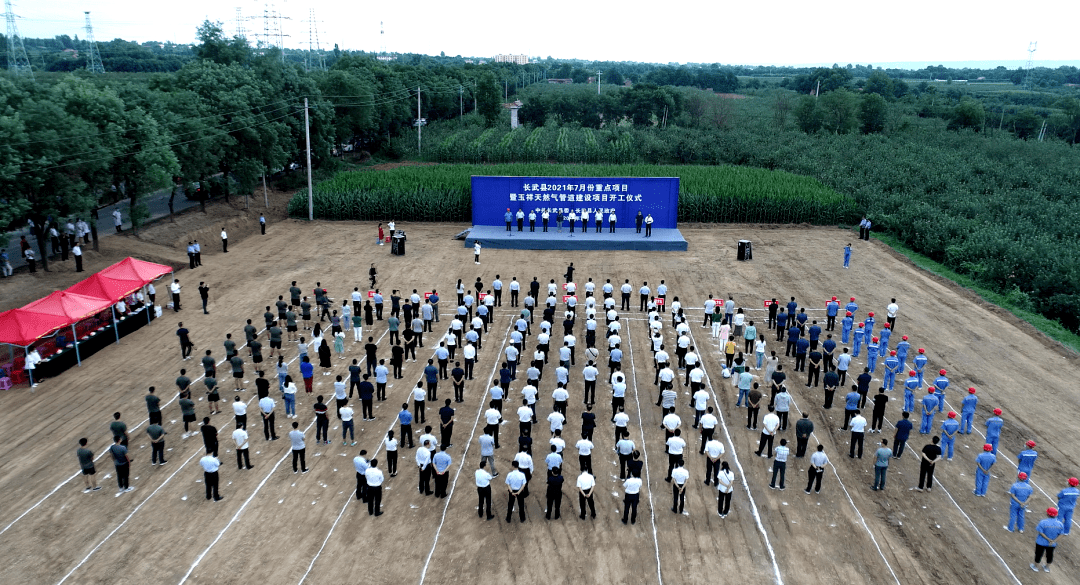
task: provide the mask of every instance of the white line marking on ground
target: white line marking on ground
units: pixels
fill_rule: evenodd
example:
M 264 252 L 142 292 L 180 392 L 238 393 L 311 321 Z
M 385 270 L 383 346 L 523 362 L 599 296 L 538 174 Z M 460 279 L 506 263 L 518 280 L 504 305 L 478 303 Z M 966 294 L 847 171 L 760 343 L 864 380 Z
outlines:
M 740 472 L 740 479 L 750 501 L 750 509 L 756 525 L 761 534 L 773 568 L 775 581 L 779 585 L 783 585 L 783 581 L 775 553 L 759 514 L 757 506 L 749 487 L 744 470 L 738 456 L 721 406 L 702 358 L 699 362 L 705 375 L 705 380 L 713 397 L 716 411 L 728 442 L 731 455 Z M 698 346 L 694 338 L 691 325 L 689 331 L 689 335 L 693 344 Z

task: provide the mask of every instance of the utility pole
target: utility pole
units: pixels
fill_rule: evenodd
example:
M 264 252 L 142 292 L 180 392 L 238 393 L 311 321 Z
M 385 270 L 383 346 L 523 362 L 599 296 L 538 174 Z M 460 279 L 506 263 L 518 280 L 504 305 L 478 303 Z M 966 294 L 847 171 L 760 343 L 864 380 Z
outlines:
M 459 117 L 463 117 L 463 86 L 459 85 Z
M 597 94 L 600 95 L 601 91 L 600 84 L 601 86 L 601 79 L 602 71 L 598 69 L 597 82 Z
M 87 69 L 92 73 L 104 73 L 104 70 L 99 52 L 94 38 L 90 15 L 90 11 L 85 11 L 85 30 L 86 40 L 89 46 L 87 60 Z
M 5 0 L 5 15 L 7 27 L 7 64 L 9 72 L 16 76 L 27 74 L 33 81 L 34 77 L 33 71 L 24 46 L 23 39 L 19 34 L 16 26 L 15 15 L 12 10 L 11 0 Z
M 308 98 L 304 98 L 305 133 L 307 169 L 308 195 L 308 211 L 309 221 L 313 221 L 313 192 L 312 179 L 311 156 L 310 133 L 310 128 L 308 106 Z
M 418 133 L 417 137 L 418 143 L 418 156 L 421 152 L 421 148 L 422 126 L 426 124 L 426 120 L 421 117 L 421 102 L 420 95 L 421 89 L 418 85 L 417 92 L 417 118 L 413 125 L 416 125 Z
M 507 80 L 504 79 L 504 102 L 508 100 L 508 84 Z

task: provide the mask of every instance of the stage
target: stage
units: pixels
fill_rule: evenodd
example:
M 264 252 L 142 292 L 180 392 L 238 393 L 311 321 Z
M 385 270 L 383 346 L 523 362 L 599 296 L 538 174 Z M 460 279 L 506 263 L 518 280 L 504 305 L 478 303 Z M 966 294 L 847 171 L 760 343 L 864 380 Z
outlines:
M 475 240 L 479 240 L 483 248 L 498 249 L 561 250 L 636 250 L 659 251 L 687 251 L 688 244 L 678 229 L 653 229 L 650 237 L 644 237 L 644 228 L 639 235 L 632 225 L 625 228 L 617 227 L 615 234 L 609 233 L 606 225 L 601 233 L 596 233 L 593 228 L 583 234 L 579 228 L 572 235 L 566 227 L 562 232 L 550 225 L 547 232 L 541 232 L 542 228 L 538 226 L 535 232 L 530 232 L 527 225 L 523 232 L 518 232 L 515 224 L 512 232 L 506 231 L 505 226 L 473 226 L 464 240 L 464 247 L 471 248 Z

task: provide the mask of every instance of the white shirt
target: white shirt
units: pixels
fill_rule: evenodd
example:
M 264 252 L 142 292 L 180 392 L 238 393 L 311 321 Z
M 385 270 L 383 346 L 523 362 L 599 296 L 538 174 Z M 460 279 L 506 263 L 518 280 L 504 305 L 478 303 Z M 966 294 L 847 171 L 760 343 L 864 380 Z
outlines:
M 247 406 L 245 402 L 239 401 L 234 401 L 232 405 L 235 415 L 239 416 L 246 415 Z
M 555 402 L 567 402 L 569 398 L 569 392 L 564 388 L 557 388 L 552 392 L 552 397 Z
M 513 461 L 517 461 L 519 465 L 519 469 L 526 470 L 524 469 L 533 470 L 533 462 L 532 458 L 528 453 L 524 452 L 520 452 L 515 455 Z
M 641 488 L 643 481 L 639 478 L 635 477 L 631 477 L 626 479 L 623 483 L 624 490 L 626 494 L 638 494 Z
M 760 354 L 764 354 L 766 350 L 766 342 L 760 339 L 754 342 L 754 352 Z
M 475 255 L 479 255 L 481 250 L 481 246 L 479 242 L 474 243 L 474 253 Z
M 725 450 L 723 443 L 715 439 L 711 439 L 705 443 L 705 453 L 712 459 L 717 459 L 724 454 Z
M 614 415 L 614 423 L 616 427 L 627 427 L 628 423 L 630 419 L 629 415 L 625 412 L 620 412 Z
M 174 282 L 169 285 L 170 287 L 170 291 L 174 294 L 179 294 L 181 289 L 181 287 L 178 283 Z
M 426 399 L 426 392 L 424 388 L 417 386 L 413 391 L 413 395 L 414 401 L 420 402 L 424 402 Z
M 691 382 L 696 383 L 701 383 L 704 378 L 704 373 L 703 369 L 699 367 L 696 367 L 690 371 L 689 376 Z M 698 410 L 702 410 L 705 408 L 698 408 Z
M 681 455 L 687 443 L 681 437 L 673 436 L 667 440 L 668 453 L 672 455 Z
M 385 478 L 383 473 L 379 468 L 371 467 L 364 473 L 368 487 L 377 487 L 382 485 Z
M 703 389 L 699 389 L 698 391 L 694 393 L 693 397 L 695 405 L 695 410 L 699 410 L 702 411 L 706 410 L 708 404 L 709 396 L 708 392 Z
M 354 411 L 351 407 L 345 406 L 340 409 L 341 421 L 346 422 L 352 421 L 354 415 Z
M 861 415 L 857 415 L 850 420 L 850 427 L 852 432 L 864 432 L 867 422 L 865 418 Z
M 681 423 L 681 419 L 676 413 L 670 413 L 663 417 L 662 424 L 669 430 L 673 431 L 679 427 Z
M 719 492 L 724 493 L 731 493 L 733 489 L 734 474 L 729 470 L 726 471 L 722 470 L 717 474 L 717 487 Z
M 490 483 L 492 479 L 492 475 L 484 469 L 477 469 L 474 474 L 476 486 L 481 488 L 485 487 L 489 487 Z
M 590 441 L 586 439 L 580 439 L 575 445 L 579 452 L 579 455 L 586 456 L 590 455 L 591 451 L 594 447 L 594 444 Z
M 717 419 L 714 415 L 710 413 L 706 413 L 700 418 L 699 423 L 702 427 L 706 429 L 710 429 L 715 428 L 718 423 Z
M 200 464 L 203 468 L 205 472 L 210 473 L 217 472 L 220 466 L 220 462 L 217 458 L 209 454 L 200 459 Z
M 488 408 L 484 414 L 487 424 L 493 425 L 497 425 L 501 421 L 502 417 L 498 410 L 493 408 Z
M 621 292 L 625 294 L 628 294 L 632 292 L 632 286 L 628 283 L 624 283 L 621 287 Z
M 546 417 L 550 424 L 550 429 L 553 433 L 556 430 L 561 430 L 565 421 L 565 417 L 561 413 L 557 412 L 553 412 Z
M 384 438 L 383 444 L 385 445 L 385 450 L 389 452 L 398 451 L 398 440 L 387 437 L 388 438 Z
M 774 435 L 779 427 L 780 421 L 778 416 L 774 413 L 770 412 L 763 417 L 762 422 L 764 427 L 763 434 Z
M 224 239 L 222 240 L 227 239 L 227 234 L 225 230 L 223 229 L 221 233 L 221 238 Z
M 887 315 L 891 318 L 895 318 L 896 314 L 898 311 L 898 305 L 894 303 L 890 303 L 887 307 Z
M 237 429 L 232 432 L 232 437 L 238 449 L 248 449 L 249 447 L 248 440 L 249 442 L 249 436 L 247 432 L 243 429 Z
M 429 466 L 431 461 L 431 452 L 426 448 L 416 448 L 415 460 L 418 466 L 423 469 Z M 420 447 L 423 447 L 422 443 Z
M 517 414 L 520 422 L 531 422 L 533 414 L 531 409 L 527 406 L 523 405 L 517 409 Z
M 588 491 L 593 488 L 596 484 L 594 476 L 587 472 L 583 472 L 578 478 L 576 483 L 577 487 L 584 491 Z
M 689 478 L 689 472 L 684 467 L 680 466 L 672 470 L 671 476 L 674 482 L 680 486 L 685 485 Z
M 534 404 L 536 400 L 537 393 L 537 389 L 531 385 L 526 385 L 521 391 L 522 396 L 527 400 L 529 404 Z
M 815 467 L 819 467 L 823 468 L 828 464 L 829 460 L 825 453 L 819 451 L 812 454 L 810 460 L 811 465 Z
M 565 448 L 565 442 L 562 438 L 554 437 L 549 440 L 549 445 L 552 445 L 556 447 L 556 453 L 561 454 Z
M 263 398 L 259 400 L 259 405 L 262 412 L 266 414 L 270 414 L 273 410 L 275 406 L 275 401 L 268 396 Z
M 706 314 L 711 314 L 715 311 L 716 301 L 712 299 L 707 299 L 704 304 L 704 310 Z

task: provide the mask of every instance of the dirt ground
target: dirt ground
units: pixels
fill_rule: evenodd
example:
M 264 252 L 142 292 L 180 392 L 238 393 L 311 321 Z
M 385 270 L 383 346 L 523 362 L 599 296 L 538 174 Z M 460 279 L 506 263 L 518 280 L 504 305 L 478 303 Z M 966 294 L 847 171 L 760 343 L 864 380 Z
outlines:
M 257 235 L 256 217 L 221 205 L 212 225 L 162 225 L 140 238 L 110 238 L 99 265 L 128 254 L 179 266 L 184 308 L 91 357 L 83 366 L 30 388 L 0 393 L 0 433 L 9 447 L 0 457 L 0 537 L 4 550 L 4 581 L 14 583 L 340 583 L 363 576 L 373 582 L 581 583 L 712 582 L 727 574 L 758 583 L 1071 583 L 1080 569 L 1073 541 L 1062 537 L 1052 573 L 1035 575 L 1029 571 L 1037 522 L 1076 466 L 1077 356 L 967 293 L 922 272 L 878 242 L 863 243 L 836 229 L 733 226 L 685 229 L 690 248 L 686 253 L 484 251 L 481 266 L 471 264 L 471 251 L 450 239 L 463 225 L 401 225 L 409 232 L 408 257 L 391 256 L 389 246 L 374 245 L 375 224 L 272 220 L 266 236 Z M 698 453 L 687 389 L 678 385 L 690 476 L 685 514 L 673 514 L 646 325 L 637 309 L 623 313 L 630 429 L 647 465 L 637 525 L 624 526 L 606 383 L 597 384 L 596 519 L 577 519 L 577 450 L 567 446 L 562 519 L 544 520 L 544 485 L 534 478 L 526 523 L 507 523 L 504 483 L 516 437 L 516 409 L 525 377 L 519 376 L 506 400 L 494 489 L 495 521 L 477 519 L 473 472 L 479 459 L 480 412 L 510 325 L 509 293 L 498 309 L 456 417 L 450 497 L 441 501 L 417 493 L 413 449 L 400 449 L 400 474 L 385 482 L 382 517 L 373 518 L 353 496 L 352 457 L 364 448 L 385 467 L 381 441 L 433 350 L 433 334 L 387 391 L 389 400 L 376 403 L 374 422 L 357 421 L 357 447 L 341 446 L 339 422 L 331 416 L 331 445 L 315 446 L 311 396 L 300 394 L 297 421 L 307 432 L 308 475 L 292 474 L 288 440 L 265 442 L 257 421 L 250 424 L 252 470 L 236 471 L 230 412 L 212 417 L 221 435 L 221 503 L 204 500 L 200 438 L 184 439 L 173 381 L 182 366 L 199 376 L 198 359 L 185 363 L 178 358 L 174 323 L 183 318 L 200 353 L 209 348 L 221 360 L 225 333 L 239 337 L 246 318 L 261 326 L 261 313 L 295 280 L 309 292 L 318 280 L 339 303 L 356 286 L 366 290 L 366 267 L 377 264 L 381 290 L 441 290 L 445 327 L 456 280 L 558 279 L 572 260 L 580 288 L 586 280 L 658 284 L 661 278 L 688 305 L 694 343 L 703 353 L 710 391 L 723 419 L 718 431 L 737 481 L 730 515 L 723 520 L 716 514 L 716 489 L 702 484 L 706 459 Z M 755 457 L 758 433 L 747 429 L 732 386 L 720 376 L 723 358 L 701 323 L 701 304 L 709 294 L 733 296 L 761 324 L 763 299 L 794 297 L 821 317 L 827 298 L 857 296 L 861 318 L 871 309 L 883 318 L 890 296 L 901 306 L 896 328 L 930 356 L 927 372 L 948 368 L 952 409 L 968 386 L 979 388 L 978 431 L 994 406 L 1004 408 L 1005 427 L 987 498 L 972 495 L 975 456 L 984 442 L 979 434 L 959 437 L 954 461 L 938 465 L 936 486 L 930 494 L 913 491 L 918 472 L 917 452 L 929 439 L 914 432 L 906 457 L 892 462 L 885 491 L 871 491 L 873 451 L 900 415 L 902 390 L 893 391 L 883 434 L 867 434 L 864 459 L 848 459 L 842 405 L 824 411 L 820 389 L 809 389 L 789 358 L 781 358 L 799 412 L 808 412 L 816 427 L 809 449 L 821 443 L 831 460 L 820 495 L 804 495 L 808 459 L 790 459 L 786 492 L 768 489 L 770 460 Z M 112 413 L 119 410 L 131 430 L 133 492 L 116 496 L 115 472 L 107 457 L 97 459 L 99 491 L 84 495 L 75 455 L 77 438 L 87 436 L 95 453 L 105 453 Z M 1034 492 L 1024 535 L 1004 531 L 1017 453 L 1028 438 L 1038 441 Z M 168 465 L 151 467 L 143 397 L 151 384 L 163 396 Z M 541 381 L 534 461 L 542 470 L 554 384 L 554 360 Z M 571 374 L 566 443 L 575 442 L 581 420 L 581 353 Z M 206 239 L 203 267 L 188 271 L 181 243 L 193 232 Z M 349 335 L 344 360 L 334 359 L 333 373 L 344 374 L 351 359 L 365 356 Z M 234 222 L 229 254 L 222 254 L 216 238 L 219 220 Z M 379 341 L 379 357 L 390 357 L 384 320 L 363 332 Z M 200 314 L 195 288 L 201 279 L 211 286 L 210 315 Z M 739 238 L 754 241 L 754 261 L 734 261 Z M 257 420 L 250 363 L 243 398 Z M 332 396 L 332 377 L 315 374 L 316 393 Z M 856 241 L 851 270 L 841 270 L 842 247 Z M 285 344 L 292 375 L 299 378 L 295 344 Z M 40 295 L 16 301 L 4 288 L 4 303 L 17 306 Z M 665 318 L 665 341 L 674 347 L 674 330 Z M 278 434 L 290 424 L 279 405 Z M 451 397 L 449 381 L 442 381 L 438 397 Z M 207 415 L 206 401 L 198 401 L 198 417 Z M 574 332 L 584 346 L 583 320 Z M 795 442 L 793 427 L 779 436 Z M 438 418 L 429 401 L 429 423 Z M 769 350 L 781 349 L 769 334 Z

